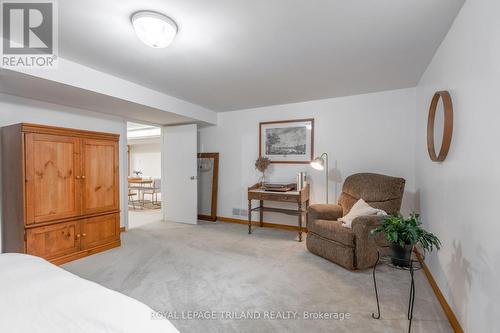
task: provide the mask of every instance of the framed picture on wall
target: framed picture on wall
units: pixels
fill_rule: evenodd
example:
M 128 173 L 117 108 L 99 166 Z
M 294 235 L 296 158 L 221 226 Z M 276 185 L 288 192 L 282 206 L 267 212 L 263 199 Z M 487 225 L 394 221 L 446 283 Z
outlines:
M 314 149 L 314 119 L 299 119 L 297 120 L 288 120 L 280 121 L 260 122 L 259 127 L 259 157 L 268 157 L 272 163 L 308 163 L 313 159 Z

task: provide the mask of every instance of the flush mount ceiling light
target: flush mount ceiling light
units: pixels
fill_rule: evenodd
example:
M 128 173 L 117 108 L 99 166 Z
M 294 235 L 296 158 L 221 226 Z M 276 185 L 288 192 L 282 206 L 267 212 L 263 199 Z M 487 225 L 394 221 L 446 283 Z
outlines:
M 162 14 L 150 11 L 141 11 L 132 15 L 131 20 L 136 34 L 141 41 L 147 45 L 154 48 L 165 48 L 171 44 L 177 33 L 177 24 L 170 18 Z

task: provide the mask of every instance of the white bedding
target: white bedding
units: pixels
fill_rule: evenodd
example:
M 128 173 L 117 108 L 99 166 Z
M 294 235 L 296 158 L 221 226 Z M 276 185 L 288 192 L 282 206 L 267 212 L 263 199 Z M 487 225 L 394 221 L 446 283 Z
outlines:
M 10 254 L 0 254 L 0 332 L 18 333 L 50 333 L 94 333 L 105 332 L 112 333 L 116 332 L 125 333 L 163 333 L 178 332 L 168 320 L 151 320 L 152 309 L 140 302 L 129 297 L 72 274 L 40 258 L 28 255 Z

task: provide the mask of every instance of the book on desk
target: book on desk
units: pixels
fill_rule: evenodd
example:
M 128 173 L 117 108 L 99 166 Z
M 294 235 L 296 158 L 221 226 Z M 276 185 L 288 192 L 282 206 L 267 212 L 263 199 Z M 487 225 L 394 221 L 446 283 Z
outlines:
M 289 184 L 281 183 L 264 183 L 262 186 L 264 190 L 269 191 L 286 192 L 294 190 L 297 188 L 297 184 L 293 183 L 287 183 Z

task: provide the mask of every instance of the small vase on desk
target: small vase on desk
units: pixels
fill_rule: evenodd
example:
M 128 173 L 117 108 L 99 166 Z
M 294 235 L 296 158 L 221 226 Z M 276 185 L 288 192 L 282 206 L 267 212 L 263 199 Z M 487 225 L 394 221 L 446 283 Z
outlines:
M 262 173 L 262 175 L 259 182 L 261 186 L 261 188 L 264 188 L 264 184 L 266 183 L 265 178 L 265 173 Z

